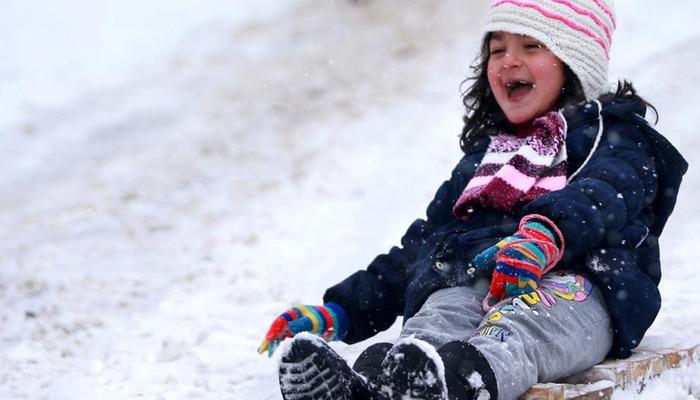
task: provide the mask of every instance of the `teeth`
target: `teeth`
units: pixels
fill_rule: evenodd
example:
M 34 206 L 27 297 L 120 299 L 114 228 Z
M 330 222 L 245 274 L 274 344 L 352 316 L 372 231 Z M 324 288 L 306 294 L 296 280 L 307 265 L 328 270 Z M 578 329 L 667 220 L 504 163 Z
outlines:
M 511 81 L 507 82 L 506 87 L 506 88 L 509 94 L 510 93 L 515 89 L 522 86 L 530 86 L 534 87 L 534 84 L 531 83 L 526 81 L 520 80 L 516 81 Z

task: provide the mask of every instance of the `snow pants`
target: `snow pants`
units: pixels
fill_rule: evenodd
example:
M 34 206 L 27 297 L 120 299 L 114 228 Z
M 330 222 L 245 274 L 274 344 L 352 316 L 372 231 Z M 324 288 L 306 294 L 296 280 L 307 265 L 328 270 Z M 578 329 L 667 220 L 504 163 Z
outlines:
M 412 335 L 429 343 L 438 348 L 451 341 L 466 340 L 480 350 L 489 362 L 497 380 L 499 399 L 514 399 L 538 382 L 553 381 L 591 367 L 604 360 L 612 345 L 612 330 L 611 321 L 601 293 L 584 275 L 559 271 L 544 275 L 538 289 L 533 293 L 505 299 L 484 315 L 481 304 L 488 291 L 489 280 L 478 279 L 473 286 L 448 288 L 437 291 L 429 297 L 417 314 L 406 320 L 401 332 L 401 338 Z

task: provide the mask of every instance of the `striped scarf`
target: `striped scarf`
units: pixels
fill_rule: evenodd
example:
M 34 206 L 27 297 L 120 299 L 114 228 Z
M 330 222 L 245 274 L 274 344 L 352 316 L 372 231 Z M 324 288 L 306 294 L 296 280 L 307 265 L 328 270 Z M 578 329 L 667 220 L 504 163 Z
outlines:
M 467 219 L 477 207 L 494 208 L 510 212 L 517 203 L 530 201 L 545 193 L 561 189 L 566 185 L 567 161 L 565 142 L 566 123 L 561 113 L 552 111 L 537 118 L 529 125 L 518 129 L 514 134 L 502 133 L 493 137 L 485 154 L 473 177 L 469 182 L 454 206 L 453 213 L 458 219 Z

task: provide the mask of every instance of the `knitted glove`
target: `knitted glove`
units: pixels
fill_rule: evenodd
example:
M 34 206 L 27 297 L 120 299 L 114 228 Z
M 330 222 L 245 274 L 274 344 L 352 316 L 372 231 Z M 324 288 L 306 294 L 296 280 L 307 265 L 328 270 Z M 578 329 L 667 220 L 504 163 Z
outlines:
M 292 337 L 300 332 L 310 332 L 320 336 L 327 341 L 338 340 L 342 340 L 347 333 L 348 327 L 348 319 L 346 314 L 342 307 L 337 304 L 331 303 L 327 303 L 322 306 L 298 305 L 286 311 L 274 320 L 267 332 L 263 341 L 258 350 L 260 354 L 267 352 L 270 358 L 283 339 Z
M 528 293 L 536 290 L 541 276 L 556 265 L 564 251 L 564 240 L 562 234 L 554 223 L 545 217 L 535 214 L 526 216 L 521 220 L 519 228 L 515 234 L 504 239 L 476 256 L 473 262 L 478 268 L 486 268 L 495 263 L 492 279 L 488 295 L 484 300 L 483 307 L 486 312 L 491 309 L 493 300 L 499 301 L 506 297 L 510 297 Z M 555 235 L 557 234 L 561 247 L 557 246 Z

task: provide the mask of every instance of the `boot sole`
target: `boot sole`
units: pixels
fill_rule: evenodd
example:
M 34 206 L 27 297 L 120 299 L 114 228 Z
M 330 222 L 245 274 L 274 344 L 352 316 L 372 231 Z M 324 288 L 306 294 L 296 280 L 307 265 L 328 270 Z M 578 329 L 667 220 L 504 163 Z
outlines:
M 400 400 L 408 398 L 418 400 L 441 400 L 446 399 L 446 392 L 444 378 L 440 376 L 436 362 L 417 345 L 413 343 L 404 343 L 396 346 L 390 351 L 383 364 L 383 373 L 381 379 L 381 389 L 393 400 Z
M 279 367 L 279 381 L 282 395 L 285 400 L 351 400 L 351 392 L 349 379 L 343 377 L 350 369 L 342 358 L 331 349 L 320 339 L 299 338 L 294 340 L 286 354 L 282 357 Z

